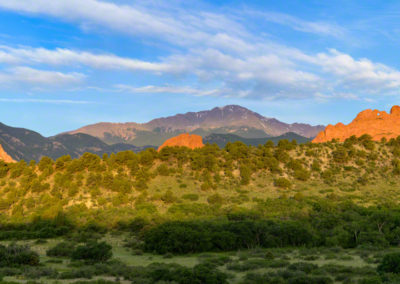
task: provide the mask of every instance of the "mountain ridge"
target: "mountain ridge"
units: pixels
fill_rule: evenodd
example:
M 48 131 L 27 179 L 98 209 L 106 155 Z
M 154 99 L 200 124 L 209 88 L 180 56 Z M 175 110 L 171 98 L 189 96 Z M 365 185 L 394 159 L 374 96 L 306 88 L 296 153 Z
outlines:
M 265 134 L 250 138 L 261 138 L 271 136 L 278 136 L 288 132 L 293 132 L 305 137 L 312 138 L 325 128 L 321 125 L 312 126 L 304 123 L 294 123 L 290 124 L 282 122 L 275 118 L 265 117 L 244 107 L 237 105 L 228 105 L 223 107 L 216 107 L 210 110 L 206 110 L 197 112 L 188 112 L 171 116 L 157 118 L 145 123 L 126 122 L 122 123 L 114 123 L 102 122 L 84 126 L 75 130 L 66 132 L 70 134 L 85 133 L 94 136 L 109 144 L 120 142 L 127 143 L 139 146 L 146 144 L 158 146 L 163 143 L 156 137 L 161 135 L 165 140 L 185 132 L 198 134 L 200 129 L 207 133 L 199 134 L 204 137 L 215 132 L 212 130 L 219 129 L 221 133 L 229 134 L 242 129 L 249 128 L 248 132 L 254 133 L 255 130 L 261 131 Z M 246 131 L 242 131 L 241 137 L 248 138 Z M 147 136 L 147 140 L 142 137 Z M 148 143 L 153 141 L 157 143 Z
M 73 134 L 62 134 L 50 137 L 45 137 L 38 133 L 29 129 L 13 127 L 0 123 L 0 145 L 11 158 L 16 161 L 23 160 L 27 161 L 34 160 L 38 161 L 45 156 L 55 159 L 65 155 L 69 155 L 73 158 L 76 158 L 82 155 L 83 153 L 88 152 L 100 155 L 107 153 L 108 154 L 126 150 L 131 150 L 137 152 L 145 148 L 127 144 L 120 144 L 108 145 L 97 138 L 83 133 Z

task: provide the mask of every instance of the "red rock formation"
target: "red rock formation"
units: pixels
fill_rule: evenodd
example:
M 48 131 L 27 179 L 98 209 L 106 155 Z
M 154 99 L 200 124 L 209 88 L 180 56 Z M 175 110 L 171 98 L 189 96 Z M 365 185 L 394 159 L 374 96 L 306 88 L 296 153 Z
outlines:
M 4 151 L 4 150 L 1 145 L 0 143 L 0 160 L 2 160 L 7 163 L 10 163 L 15 161 Z
M 312 142 L 315 143 L 327 142 L 333 139 L 338 139 L 339 141 L 343 141 L 353 135 L 358 137 L 364 134 L 371 135 L 373 140 L 378 141 L 385 136 L 386 139 L 397 138 L 400 134 L 400 106 L 393 106 L 389 115 L 386 111 L 381 111 L 368 109 L 360 112 L 354 120 L 350 124 L 346 125 L 339 123 L 335 125 L 328 125 L 325 130 L 320 132 Z
M 199 148 L 203 147 L 204 145 L 202 141 L 202 137 L 198 135 L 193 134 L 191 135 L 187 133 L 184 133 L 166 140 L 158 149 L 159 152 L 163 147 L 170 146 L 181 146 L 188 147 L 192 149 Z

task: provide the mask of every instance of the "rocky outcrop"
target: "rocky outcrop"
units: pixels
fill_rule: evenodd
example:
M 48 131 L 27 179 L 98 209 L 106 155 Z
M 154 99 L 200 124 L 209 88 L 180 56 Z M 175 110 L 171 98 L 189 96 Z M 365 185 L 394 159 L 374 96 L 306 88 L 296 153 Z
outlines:
M 192 149 L 199 148 L 203 147 L 204 145 L 202 141 L 202 137 L 198 135 L 192 134 L 184 133 L 166 140 L 158 149 L 158 151 L 167 146 L 172 146 L 170 147 L 177 146 L 182 146 L 187 147 Z
M 351 136 L 355 135 L 357 137 L 367 134 L 371 136 L 373 140 L 378 141 L 385 137 L 386 139 L 397 138 L 400 134 L 400 106 L 393 106 L 389 115 L 386 111 L 381 111 L 368 109 L 360 112 L 354 120 L 350 124 L 346 125 L 339 123 L 335 125 L 328 125 L 325 130 L 320 132 L 312 142 L 314 143 L 318 143 L 330 141 L 333 139 L 338 139 L 339 141 L 343 141 Z
M 10 156 L 6 153 L 0 143 L 0 160 L 2 160 L 7 163 L 9 163 L 14 162 L 14 161 L 11 156 Z

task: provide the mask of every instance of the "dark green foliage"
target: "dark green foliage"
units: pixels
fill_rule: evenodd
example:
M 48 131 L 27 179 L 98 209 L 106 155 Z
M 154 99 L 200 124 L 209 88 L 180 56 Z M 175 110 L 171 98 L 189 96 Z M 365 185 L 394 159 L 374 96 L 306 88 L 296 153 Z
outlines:
M 9 267 L 25 265 L 35 266 L 39 264 L 39 255 L 35 252 L 33 252 L 30 248 L 26 246 L 22 246 L 14 244 L 11 244 L 7 246 L 0 245 L 0 267 Z
M 199 284 L 203 283 L 218 284 L 228 283 L 227 280 L 227 275 L 223 273 L 216 269 L 215 265 L 208 263 L 206 264 L 199 264 L 193 267 L 192 269 L 176 265 L 151 264 L 150 268 L 152 272 L 148 274 L 153 284 L 159 281 L 172 282 L 186 284 L 198 283 Z
M 40 267 L 34 266 L 36 267 L 32 267 L 24 268 L 23 271 L 23 276 L 29 279 L 38 279 L 44 277 L 49 278 L 53 278 L 53 279 L 58 277 L 58 273 L 55 269 L 47 267 Z
M 87 244 L 76 247 L 76 248 L 72 253 L 72 259 L 75 260 L 83 260 L 90 263 L 99 262 L 104 262 L 108 260 L 112 257 L 112 247 L 108 244 L 104 242 L 95 242 L 91 241 L 93 242 L 88 242 Z
M 36 239 L 40 239 L 51 238 L 59 236 L 64 235 L 73 228 L 65 218 L 65 214 L 64 216 L 61 212 L 55 219 L 51 220 L 43 220 L 39 218 L 28 224 L 16 224 L 2 225 L 0 232 L 0 240 L 13 240 Z
M 233 134 L 220 134 L 214 133 L 207 136 L 203 138 L 204 143 L 215 144 L 222 148 L 226 146 L 229 143 L 233 143 L 237 141 L 240 141 L 247 145 L 257 146 L 266 144 L 271 145 L 277 144 L 280 140 L 284 139 L 291 140 L 295 140 L 299 143 L 305 143 L 310 141 L 310 139 L 297 134 L 292 132 L 289 132 L 282 135 L 274 137 L 256 138 L 245 138 L 241 136 Z
M 400 273 L 400 253 L 393 253 L 384 256 L 381 263 L 379 265 L 377 269 L 380 272 L 389 273 L 393 273 L 397 274 Z
M 289 222 L 276 223 L 271 221 L 237 221 L 234 222 L 169 222 L 156 227 L 146 232 L 144 237 L 145 247 L 146 251 L 153 251 L 162 254 L 169 252 L 181 254 L 208 251 L 223 251 L 234 250 L 242 248 L 267 247 L 278 247 L 291 246 L 310 245 L 316 242 L 313 232 L 301 223 Z
M 48 250 L 46 252 L 47 255 L 53 257 L 71 257 L 73 252 L 75 248 L 75 246 L 73 243 L 67 242 L 61 242 L 56 245 Z

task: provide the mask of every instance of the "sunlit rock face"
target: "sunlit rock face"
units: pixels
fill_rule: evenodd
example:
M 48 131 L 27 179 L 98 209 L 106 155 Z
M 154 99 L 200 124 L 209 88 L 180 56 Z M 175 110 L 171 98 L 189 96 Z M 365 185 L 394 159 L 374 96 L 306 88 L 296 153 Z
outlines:
M 13 162 L 15 161 L 6 153 L 1 145 L 0 146 L 0 160 L 4 160 L 3 161 L 8 163 Z
M 354 120 L 350 124 L 346 125 L 339 123 L 335 125 L 328 125 L 324 130 L 320 132 L 312 142 L 317 143 L 326 142 L 335 139 L 342 141 L 354 135 L 357 137 L 367 134 L 371 136 L 373 140 L 378 141 L 385 137 L 386 139 L 397 138 L 400 134 L 400 106 L 393 106 L 389 114 L 384 111 L 374 110 L 368 109 L 360 112 Z
M 158 151 L 167 146 L 172 146 L 170 147 L 177 146 L 182 146 L 187 147 L 192 149 L 199 148 L 203 147 L 204 145 L 202 141 L 202 137 L 198 135 L 184 133 L 166 140 L 158 149 Z

